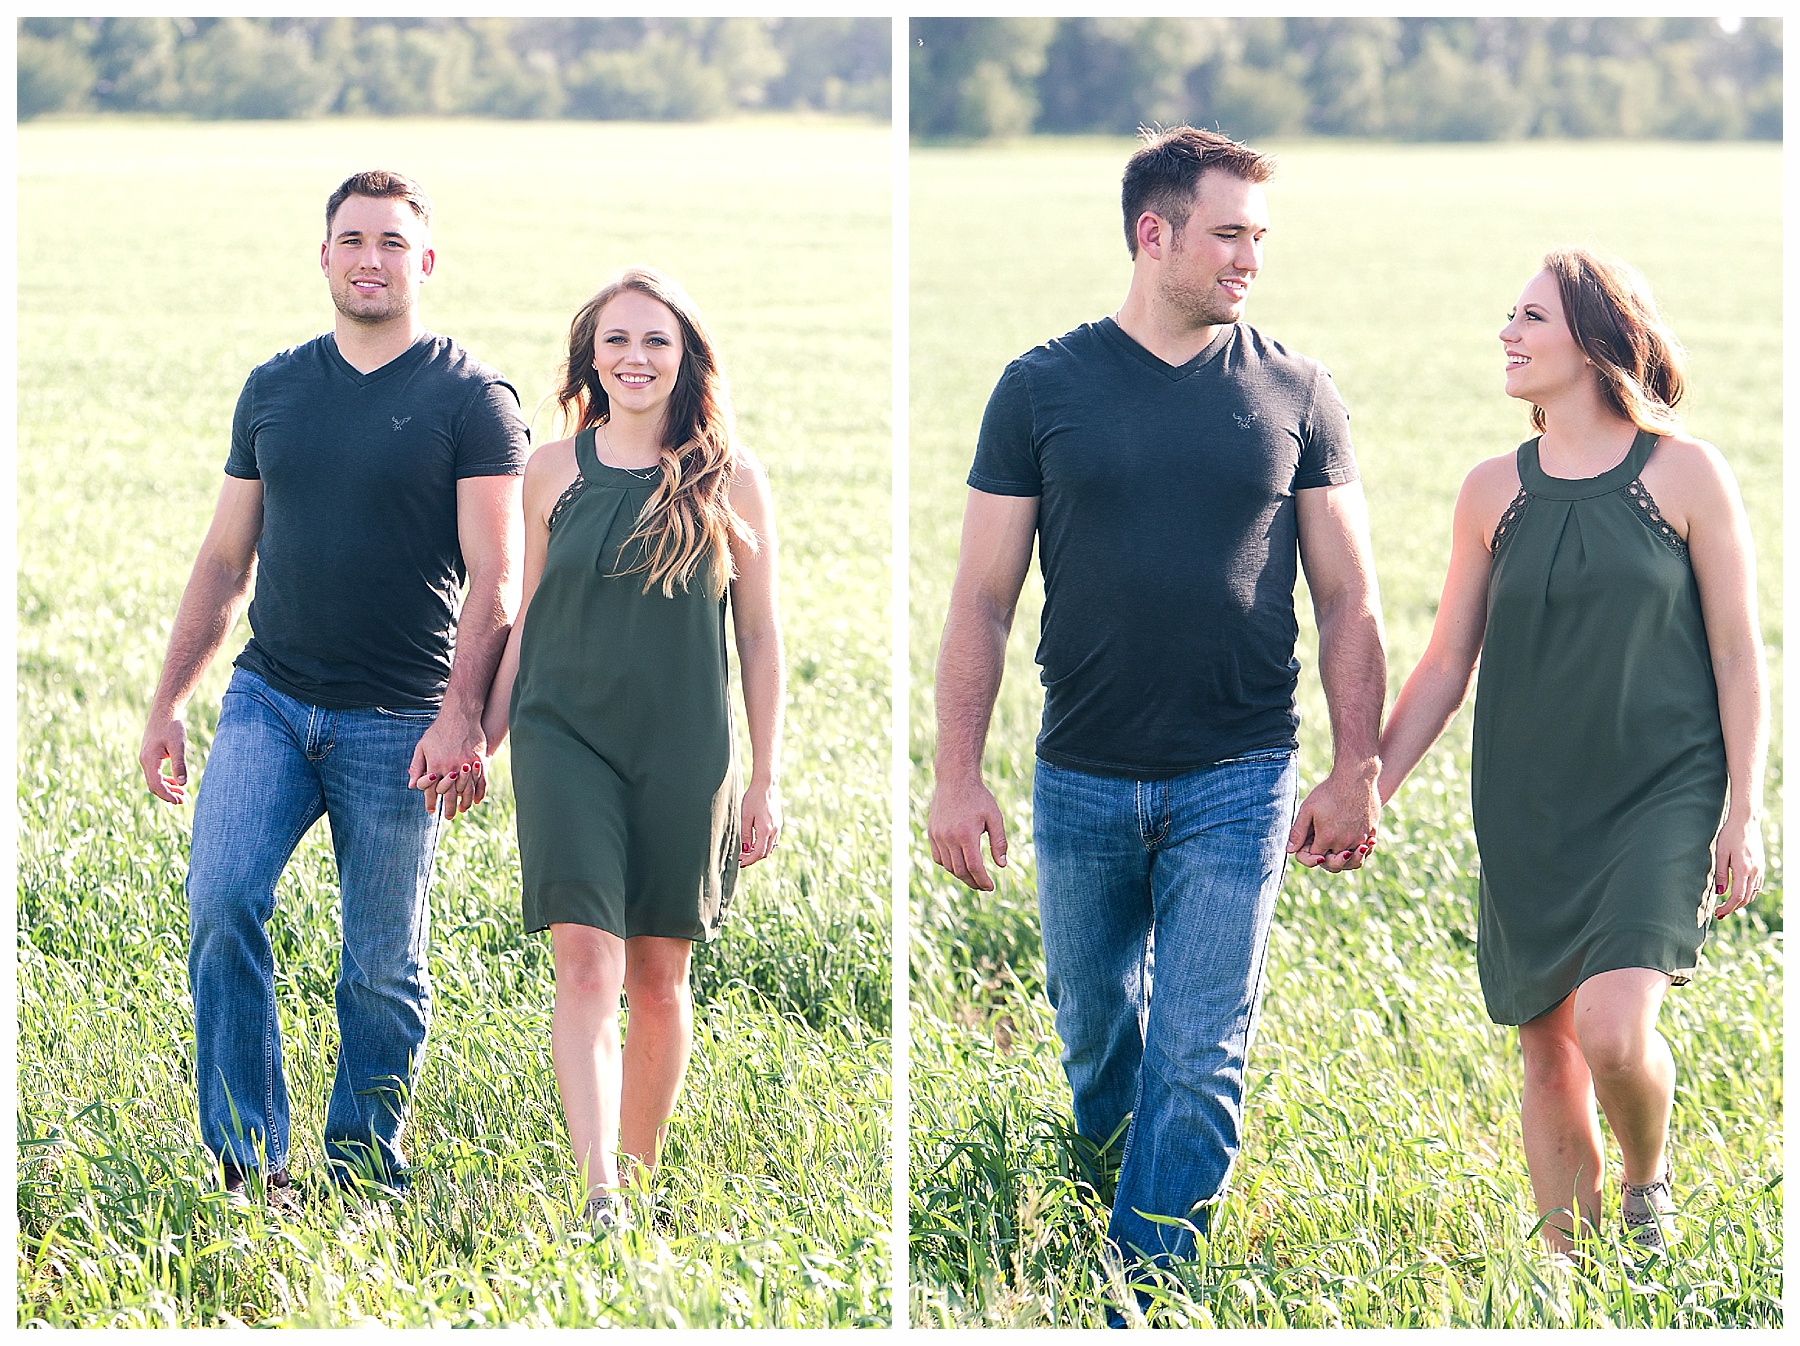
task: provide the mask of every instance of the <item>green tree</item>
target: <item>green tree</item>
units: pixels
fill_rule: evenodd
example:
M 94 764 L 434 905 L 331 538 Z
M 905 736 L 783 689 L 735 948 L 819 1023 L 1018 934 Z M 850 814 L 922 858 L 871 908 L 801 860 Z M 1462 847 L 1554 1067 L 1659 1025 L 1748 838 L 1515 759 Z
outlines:
M 1032 130 L 1039 109 L 1034 82 L 1045 67 L 1047 48 L 1056 30 L 1057 20 L 1025 18 L 937 19 L 915 19 L 911 23 L 912 87 L 910 97 L 913 134 L 982 137 L 1021 135 Z
M 720 115 L 730 107 L 728 82 L 722 70 L 707 66 L 691 45 L 672 35 L 656 31 L 646 36 L 641 45 L 631 50 L 590 50 L 565 73 L 568 115 L 598 119 L 701 120 Z
M 1037 81 L 1043 106 L 1038 123 L 1041 128 L 1068 131 L 1095 130 L 1128 133 L 1143 125 L 1170 125 L 1190 118 L 1195 100 L 1189 85 L 1189 73 L 1218 50 L 1229 32 L 1228 20 L 1175 18 L 1070 19 L 1062 22 L 1046 52 L 1045 69 Z
M 1458 21 L 1441 29 L 1425 30 L 1417 57 L 1391 82 L 1389 93 L 1390 128 L 1403 137 L 1417 140 L 1472 141 L 1512 138 L 1524 130 L 1527 108 L 1510 84 L 1506 71 L 1487 61 L 1472 60 L 1467 53 L 1480 50 L 1482 34 L 1470 21 Z
M 313 116 L 323 111 L 337 94 L 338 78 L 315 64 L 306 32 L 297 28 L 280 33 L 246 18 L 221 17 L 195 39 L 181 46 L 182 109 L 203 117 L 259 119 Z
M 554 58 L 544 52 L 521 56 L 511 44 L 511 22 L 496 18 L 472 18 L 465 21 L 474 43 L 472 87 L 463 110 L 486 116 L 529 119 L 556 116 L 563 108 L 564 96 Z
M 1309 104 L 1307 128 L 1325 135 L 1375 136 L 1387 130 L 1387 74 L 1400 63 L 1398 20 L 1349 18 L 1345 19 L 1293 21 L 1310 54 L 1306 84 Z
M 767 94 L 769 105 L 780 107 L 808 107 L 822 111 L 887 113 L 891 106 L 891 21 L 884 19 L 854 18 L 778 19 L 774 29 L 774 40 L 784 55 L 784 72 L 771 83 Z
M 26 120 L 48 113 L 69 110 L 84 104 L 94 82 L 96 71 L 81 43 L 66 36 L 42 36 L 28 29 L 22 22 L 17 38 L 17 117 Z
M 96 70 L 94 102 L 105 110 L 162 112 L 177 108 L 182 100 L 179 46 L 192 31 L 192 23 L 168 18 L 116 17 L 103 20 L 91 51 Z
M 786 60 L 774 42 L 768 21 L 750 18 L 717 19 L 702 48 L 706 64 L 719 71 L 725 81 L 727 98 L 730 106 L 738 108 L 759 107 L 767 101 L 769 86 L 785 72 Z
M 390 115 L 441 115 L 469 110 L 464 102 L 473 94 L 476 39 L 462 26 L 405 26 L 383 21 L 359 30 L 350 56 L 351 72 L 339 102 L 345 112 Z

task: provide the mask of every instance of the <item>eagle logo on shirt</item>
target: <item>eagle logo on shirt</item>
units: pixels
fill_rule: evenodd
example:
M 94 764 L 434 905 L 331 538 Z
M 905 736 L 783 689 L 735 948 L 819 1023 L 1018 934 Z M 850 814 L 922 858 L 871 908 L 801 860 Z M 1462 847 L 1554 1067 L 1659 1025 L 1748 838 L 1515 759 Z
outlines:
M 1233 413 L 1234 419 L 1241 429 L 1249 429 L 1256 419 L 1256 412 L 1251 412 L 1246 414 Z
M 394 432 L 399 432 L 413 418 L 409 416 L 404 418 L 396 417 L 391 417 Z

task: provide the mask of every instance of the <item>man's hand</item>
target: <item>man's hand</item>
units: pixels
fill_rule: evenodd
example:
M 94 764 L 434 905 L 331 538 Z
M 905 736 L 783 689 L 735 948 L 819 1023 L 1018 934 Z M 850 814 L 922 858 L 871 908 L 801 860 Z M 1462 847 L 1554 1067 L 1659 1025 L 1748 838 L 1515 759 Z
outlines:
M 1301 865 L 1309 868 L 1322 866 L 1330 873 L 1359 868 L 1376 843 L 1380 803 L 1376 788 L 1379 773 L 1379 760 L 1336 769 L 1307 795 L 1299 809 L 1286 847 Z
M 187 772 L 185 761 L 185 728 L 180 717 L 153 712 L 144 734 L 139 761 L 150 792 L 158 798 L 173 804 L 185 803 Z M 160 768 L 166 760 L 171 767 L 166 775 Z
M 485 797 L 487 779 L 485 749 L 479 715 L 471 717 L 446 710 L 442 710 L 418 742 L 409 771 L 409 787 L 423 791 L 426 810 L 440 813 L 447 820 L 472 809 Z
M 1003 818 L 995 797 L 978 778 L 964 783 L 939 781 L 929 809 L 928 833 L 933 861 L 949 871 L 970 888 L 992 892 L 996 885 L 983 864 L 981 837 L 986 833 L 995 866 L 1006 867 L 1007 843 Z

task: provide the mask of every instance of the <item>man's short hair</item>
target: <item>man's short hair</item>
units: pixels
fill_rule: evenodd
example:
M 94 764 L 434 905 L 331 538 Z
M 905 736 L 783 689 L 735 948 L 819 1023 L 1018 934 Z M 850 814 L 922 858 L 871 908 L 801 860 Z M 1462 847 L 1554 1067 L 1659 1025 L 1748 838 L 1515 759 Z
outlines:
M 1201 175 L 1208 170 L 1222 170 L 1251 183 L 1266 182 L 1276 168 L 1273 159 L 1221 134 L 1185 125 L 1159 131 L 1140 128 L 1142 144 L 1127 163 L 1122 184 L 1124 228 L 1130 254 L 1135 259 L 1138 250 L 1136 223 L 1147 210 L 1167 220 L 1178 235 L 1189 215 Z
M 336 212 L 350 196 L 404 200 L 427 227 L 431 220 L 431 201 L 418 184 L 399 173 L 379 169 L 359 172 L 345 179 L 329 197 L 326 208 L 326 235 L 329 239 Z

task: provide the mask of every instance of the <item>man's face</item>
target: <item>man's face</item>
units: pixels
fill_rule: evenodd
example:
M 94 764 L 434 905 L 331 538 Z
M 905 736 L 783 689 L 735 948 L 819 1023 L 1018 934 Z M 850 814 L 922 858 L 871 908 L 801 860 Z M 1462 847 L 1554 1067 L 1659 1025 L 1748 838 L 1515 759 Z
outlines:
M 1174 233 L 1163 259 L 1158 288 L 1161 298 L 1195 327 L 1231 324 L 1241 320 L 1250 288 L 1262 265 L 1263 242 L 1269 228 L 1267 205 L 1262 187 L 1226 171 L 1210 170 L 1201 174 L 1189 216 L 1183 227 Z
M 339 207 L 321 251 L 321 263 L 336 310 L 350 321 L 374 326 L 407 316 L 415 306 L 419 289 L 435 263 L 427 226 L 403 199 L 349 196 Z

